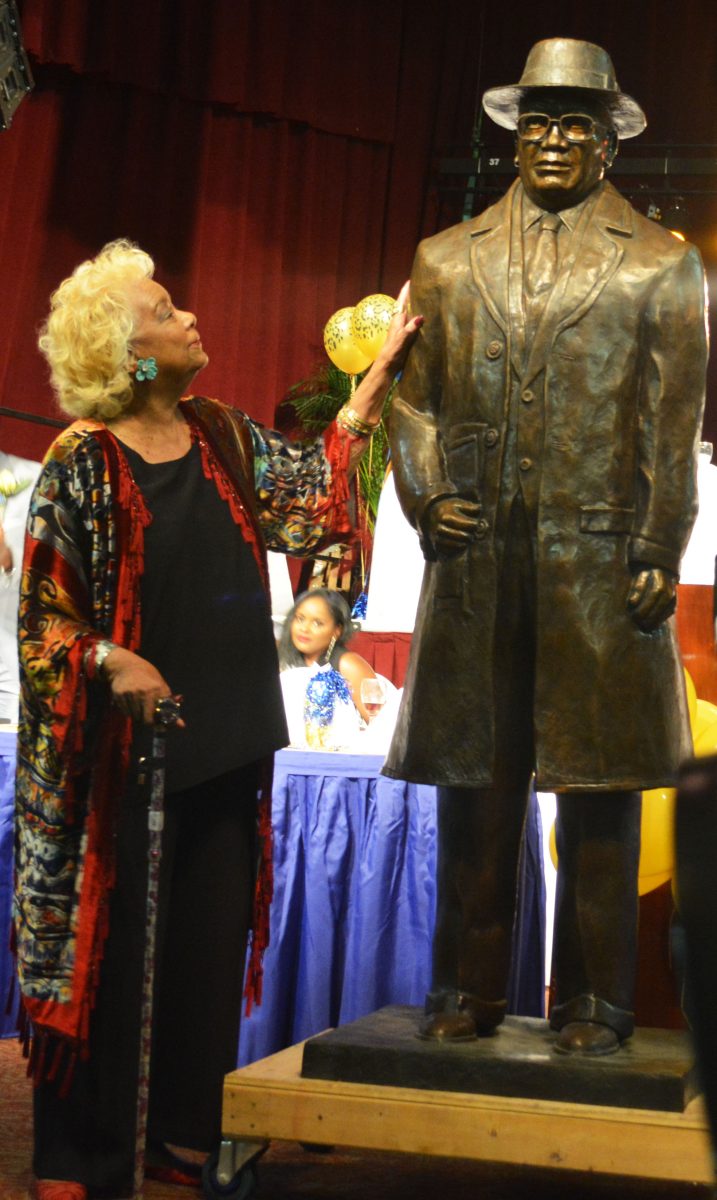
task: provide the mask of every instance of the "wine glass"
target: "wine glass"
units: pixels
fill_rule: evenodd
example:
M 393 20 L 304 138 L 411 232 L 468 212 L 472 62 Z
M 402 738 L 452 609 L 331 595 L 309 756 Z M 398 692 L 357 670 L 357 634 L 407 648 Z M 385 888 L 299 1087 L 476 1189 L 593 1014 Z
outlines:
M 374 720 L 386 703 L 387 695 L 386 683 L 384 679 L 378 677 L 362 679 L 360 687 L 360 693 L 361 703 L 366 711 L 369 722 Z

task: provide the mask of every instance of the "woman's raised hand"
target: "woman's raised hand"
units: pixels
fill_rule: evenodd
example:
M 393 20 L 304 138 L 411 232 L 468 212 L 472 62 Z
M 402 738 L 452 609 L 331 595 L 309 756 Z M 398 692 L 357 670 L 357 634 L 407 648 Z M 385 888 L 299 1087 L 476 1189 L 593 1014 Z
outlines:
M 409 280 L 402 287 L 397 300 L 397 309 L 389 325 L 386 341 L 376 360 L 377 366 L 382 366 L 394 373 L 401 370 L 420 328 L 424 322 L 424 318 L 421 314 L 409 318 Z
M 375 428 L 380 421 L 386 397 L 395 377 L 403 367 L 424 319 L 421 315 L 408 318 L 408 300 L 409 286 L 408 281 L 402 288 L 397 301 L 397 310 L 389 325 L 386 342 L 351 398 L 350 406 L 356 416 Z M 355 469 L 356 462 L 368 444 L 364 441 L 356 443 L 357 448 L 349 467 L 349 474 Z

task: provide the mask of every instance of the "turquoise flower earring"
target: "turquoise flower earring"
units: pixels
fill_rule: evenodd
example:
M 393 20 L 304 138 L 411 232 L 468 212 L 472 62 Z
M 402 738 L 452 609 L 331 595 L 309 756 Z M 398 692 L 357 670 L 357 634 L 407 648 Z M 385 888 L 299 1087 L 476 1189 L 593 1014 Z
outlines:
M 154 380 L 158 373 L 157 361 L 153 356 L 146 359 L 138 358 L 136 366 L 136 380 L 139 382 L 146 380 Z

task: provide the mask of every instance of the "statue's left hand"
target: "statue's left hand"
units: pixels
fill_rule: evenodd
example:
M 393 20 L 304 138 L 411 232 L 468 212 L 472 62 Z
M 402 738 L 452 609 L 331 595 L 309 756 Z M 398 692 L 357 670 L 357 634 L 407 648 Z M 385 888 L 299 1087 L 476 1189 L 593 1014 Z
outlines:
M 662 568 L 640 568 L 634 573 L 627 601 L 627 608 L 634 621 L 643 632 L 651 632 L 658 628 L 675 610 L 677 601 L 676 591 L 677 579 L 672 573 Z

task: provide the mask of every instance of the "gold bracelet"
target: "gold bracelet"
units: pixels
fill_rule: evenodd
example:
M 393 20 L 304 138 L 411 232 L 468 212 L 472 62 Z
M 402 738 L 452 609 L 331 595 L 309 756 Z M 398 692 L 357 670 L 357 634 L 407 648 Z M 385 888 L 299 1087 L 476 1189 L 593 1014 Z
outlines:
M 373 434 L 380 424 L 380 419 L 374 423 L 370 423 L 361 418 L 358 414 L 347 402 L 340 410 L 336 418 L 337 424 L 348 432 L 356 436 L 363 437 L 369 437 Z
M 337 415 L 337 423 L 349 432 L 361 436 L 369 436 L 373 433 L 376 426 L 364 421 L 347 402 L 342 408 Z
M 373 434 L 373 430 L 368 431 L 362 428 L 357 427 L 349 421 L 343 419 L 339 420 L 337 419 L 337 424 L 346 432 L 352 436 L 362 438 L 370 438 Z

